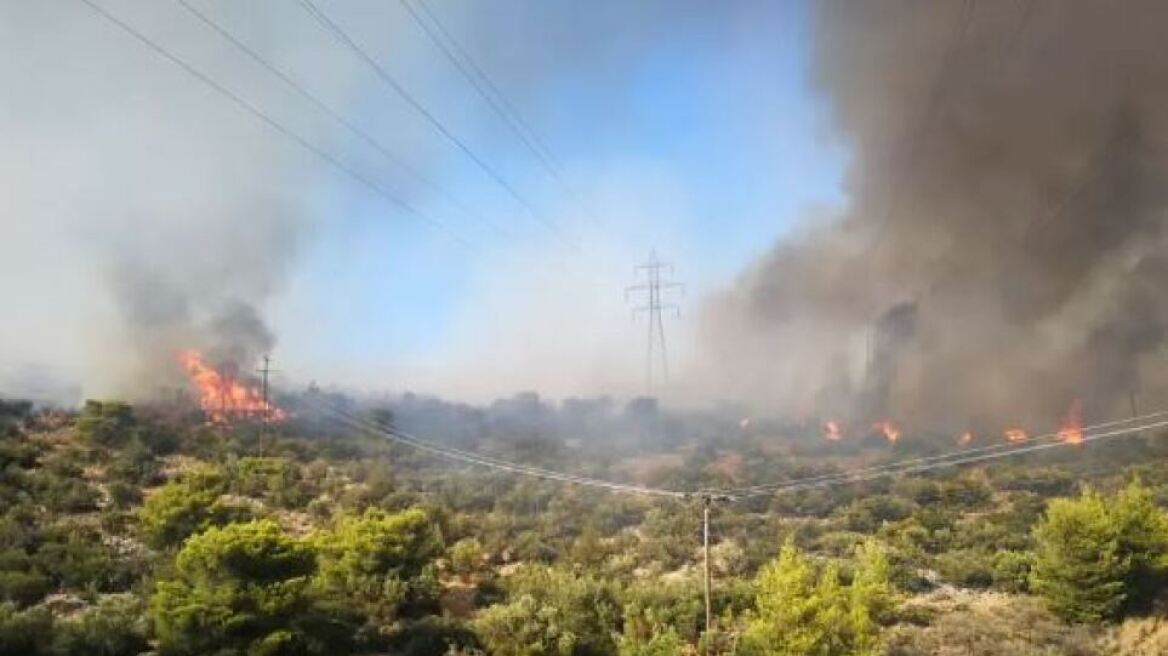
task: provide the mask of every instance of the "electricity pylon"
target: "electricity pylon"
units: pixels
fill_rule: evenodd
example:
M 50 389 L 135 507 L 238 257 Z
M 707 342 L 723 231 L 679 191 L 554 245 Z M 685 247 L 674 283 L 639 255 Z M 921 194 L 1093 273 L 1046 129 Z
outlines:
M 673 276 L 673 264 L 658 260 L 654 250 L 647 262 L 634 267 L 634 275 L 638 277 L 643 273 L 646 281 L 625 288 L 626 300 L 634 293 L 647 293 L 646 303 L 633 308 L 634 319 L 639 312 L 648 312 L 648 325 L 645 367 L 646 389 L 648 394 L 653 394 L 655 353 L 659 354 L 661 382 L 665 383 L 668 379 L 668 364 L 665 335 L 663 329 L 662 312 L 672 310 L 676 316 L 681 316 L 678 304 L 665 302 L 663 296 L 673 290 L 684 291 L 684 285 L 662 276 L 662 272 L 666 271 L 668 276 Z

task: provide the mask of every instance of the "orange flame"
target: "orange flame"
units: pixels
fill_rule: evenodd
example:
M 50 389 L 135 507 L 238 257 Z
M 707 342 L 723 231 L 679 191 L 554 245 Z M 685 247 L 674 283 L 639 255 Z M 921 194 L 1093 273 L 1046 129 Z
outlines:
M 972 432 L 966 431 L 959 436 L 957 441 L 959 445 L 967 445 L 973 442 L 974 437 Z
M 1080 400 L 1076 399 L 1071 404 L 1060 428 L 1057 435 L 1059 441 L 1071 444 L 1079 444 L 1083 442 L 1083 437 L 1081 415 L 1082 405 Z
M 886 420 L 873 424 L 873 430 L 880 433 L 890 442 L 895 443 L 901 435 L 901 430 L 890 421 Z
M 1028 433 L 1024 429 L 1018 428 L 1010 428 L 1004 431 L 1004 436 L 1008 442 L 1014 444 L 1025 442 L 1029 439 Z
M 828 439 L 834 441 L 838 441 L 843 437 L 842 428 L 838 422 L 833 420 L 828 420 L 823 425 L 824 436 Z
M 200 353 L 194 350 L 185 350 L 178 354 L 179 361 L 186 370 L 192 382 L 198 391 L 200 405 L 211 423 L 227 423 L 231 417 L 247 417 L 266 418 L 272 421 L 281 421 L 287 416 L 284 411 L 264 401 L 262 393 L 254 387 L 249 386 L 209 365 Z

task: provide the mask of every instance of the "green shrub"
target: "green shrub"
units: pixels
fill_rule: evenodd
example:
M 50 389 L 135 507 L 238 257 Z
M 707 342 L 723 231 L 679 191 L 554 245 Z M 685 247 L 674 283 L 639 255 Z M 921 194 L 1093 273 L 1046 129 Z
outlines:
M 212 526 L 220 526 L 230 522 L 247 518 L 251 514 L 247 509 L 223 502 L 219 499 L 227 484 L 219 470 L 208 468 L 188 473 L 183 479 L 169 483 L 158 490 L 148 498 L 139 513 L 141 528 L 147 542 L 158 549 L 175 546 L 191 535 L 198 533 Z
M 936 565 L 939 573 L 946 580 L 958 586 L 972 588 L 989 588 L 994 582 L 994 562 L 992 554 L 977 549 L 964 549 L 944 552 L 936 557 Z
M 995 554 L 993 560 L 993 584 L 995 588 L 1012 593 L 1024 593 L 1029 591 L 1029 579 L 1034 560 L 1033 555 L 1027 552 L 1007 551 L 1002 551 Z
M 246 457 L 238 460 L 231 469 L 230 489 L 237 494 L 258 498 L 266 498 L 276 505 L 288 508 L 298 508 L 304 506 L 316 493 L 303 480 L 299 467 L 293 462 L 285 458 L 255 457 Z
M 13 603 L 21 607 L 33 604 L 41 600 L 52 588 L 52 582 L 50 578 L 42 573 L 35 571 L 0 571 L 0 600 Z
M 102 598 L 99 602 L 76 617 L 56 623 L 53 642 L 54 653 L 58 656 L 136 656 L 149 650 L 142 613 L 143 609 L 141 601 L 133 595 L 117 595 Z
M 1038 544 L 1031 585 L 1061 617 L 1075 622 L 1092 622 L 1116 618 L 1145 606 L 1165 580 L 1168 549 L 1168 518 L 1155 505 L 1149 491 L 1138 482 L 1134 482 L 1112 498 L 1089 490 L 1076 499 L 1060 499 L 1053 501 L 1035 531 Z
M 529 566 L 516 571 L 506 583 L 510 601 L 485 608 L 473 621 L 472 626 L 490 653 L 496 656 L 518 656 L 553 655 L 577 656 L 611 654 L 617 649 L 614 635 L 619 625 L 620 611 L 615 591 L 611 585 L 587 575 L 580 575 L 542 566 Z
M 8 656 L 48 656 L 52 654 L 53 619 L 51 613 L 46 609 L 39 607 L 20 611 L 13 603 L 0 603 L 0 654 Z
M 120 401 L 108 401 L 86 400 L 76 424 L 77 433 L 85 440 L 101 446 L 116 446 L 126 443 L 134 434 L 138 425 L 131 405 Z
M 851 583 L 845 586 L 841 583 L 836 566 L 831 564 L 819 568 L 788 541 L 777 559 L 765 567 L 758 577 L 757 612 L 747 625 L 739 645 L 739 653 L 751 656 L 784 656 L 796 654 L 839 654 L 860 655 L 877 654 L 881 621 L 889 611 L 892 593 L 887 560 L 881 549 L 871 542 L 864 545 L 857 551 L 857 561 Z
M 370 508 L 362 516 L 341 518 L 331 530 L 319 532 L 312 541 L 320 553 L 320 571 L 315 586 L 319 594 L 335 607 L 360 611 L 376 623 L 390 623 L 412 604 L 429 604 L 435 600 L 437 583 L 431 572 L 431 562 L 442 550 L 441 535 L 426 513 L 418 508 L 392 514 Z
M 109 496 L 110 502 L 115 509 L 124 510 L 142 502 L 142 493 L 141 488 L 131 484 L 120 481 L 115 481 L 108 484 L 106 489 Z
M 311 615 L 310 581 L 316 570 L 316 555 L 310 544 L 287 536 L 272 520 L 258 521 L 210 528 L 188 540 L 175 558 L 175 576 L 158 582 L 150 602 L 150 614 L 158 641 L 159 654 L 181 656 L 220 653 L 278 654 L 293 653 L 324 653 L 325 648 L 305 626 Z M 342 645 L 333 645 L 340 653 Z

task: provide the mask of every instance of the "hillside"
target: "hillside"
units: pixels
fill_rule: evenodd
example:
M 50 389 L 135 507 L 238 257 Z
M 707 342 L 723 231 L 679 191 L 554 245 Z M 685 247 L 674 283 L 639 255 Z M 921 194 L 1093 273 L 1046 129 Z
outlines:
M 1152 433 L 956 467 L 713 503 L 711 527 L 713 630 L 704 637 L 700 500 L 619 493 L 463 465 L 318 418 L 292 418 L 263 435 L 259 424 L 212 425 L 173 407 L 90 402 L 79 413 L 36 411 L 24 403 L 5 402 L 0 447 L 0 600 L 0 654 L 501 654 L 1110 654 L 1164 654 L 1168 631 L 1160 608 L 1168 548 L 1168 440 Z M 924 457 L 955 446 L 927 436 L 837 444 L 804 435 L 783 437 L 768 429 L 740 430 L 704 440 L 644 440 L 636 453 L 615 455 L 575 437 L 528 432 L 509 443 L 499 427 L 461 446 L 583 476 L 672 489 L 741 487 Z

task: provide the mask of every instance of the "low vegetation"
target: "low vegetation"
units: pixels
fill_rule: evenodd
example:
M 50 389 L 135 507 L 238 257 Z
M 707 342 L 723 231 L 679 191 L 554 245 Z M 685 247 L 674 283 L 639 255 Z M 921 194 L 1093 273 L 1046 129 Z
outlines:
M 1098 449 L 715 504 L 712 526 L 712 627 L 705 631 L 699 502 L 631 496 L 465 468 L 356 432 L 306 419 L 290 421 L 261 443 L 257 426 L 209 427 L 197 418 L 114 402 L 89 402 L 77 413 L 42 412 L 22 403 L 4 402 L 0 415 L 0 656 L 310 654 L 649 656 L 708 653 L 749 655 L 1142 654 L 1168 642 L 1162 595 L 1168 578 L 1168 457 L 1160 436 L 1145 435 Z M 870 445 L 841 456 L 807 440 L 737 434 L 693 443 L 642 442 L 655 453 L 682 454 L 646 471 L 644 483 L 682 487 L 744 485 L 915 456 L 911 446 Z M 512 443 L 498 437 L 461 445 L 589 475 L 622 478 L 624 452 L 570 446 L 571 438 L 534 432 Z M 940 447 L 921 438 L 920 454 Z

